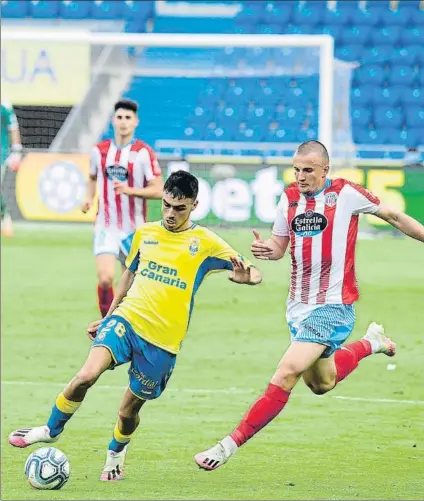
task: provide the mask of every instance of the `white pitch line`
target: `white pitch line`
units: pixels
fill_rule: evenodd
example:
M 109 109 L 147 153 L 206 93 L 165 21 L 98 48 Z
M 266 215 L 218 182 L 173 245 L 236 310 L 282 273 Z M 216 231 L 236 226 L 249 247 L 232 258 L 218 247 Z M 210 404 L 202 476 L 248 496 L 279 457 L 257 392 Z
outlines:
M 398 403 L 403 404 L 420 405 L 424 404 L 424 400 L 408 400 L 396 399 L 376 398 L 354 397 L 344 396 L 340 396 L 332 396 L 332 398 L 343 400 L 356 401 L 372 402 L 379 403 Z
M 168 393 L 211 394 L 255 394 L 260 392 L 260 390 L 251 388 L 236 388 L 231 388 L 209 389 L 199 388 L 166 389 Z M 410 400 L 394 399 L 378 398 L 356 397 L 334 395 L 330 395 L 330 397 L 338 400 L 357 401 L 376 403 L 389 403 L 409 405 L 424 405 L 424 400 Z M 37 382 L 33 381 L 29 382 L 23 381 L 6 381 L 1 382 L 2 385 L 15 386 L 29 386 L 52 387 L 57 387 L 64 388 L 67 383 L 41 382 L 42 381 Z M 127 388 L 127 386 L 110 385 L 96 385 L 93 387 L 102 390 L 123 390 Z M 312 395 L 293 395 L 298 396 L 313 398 L 315 397 Z

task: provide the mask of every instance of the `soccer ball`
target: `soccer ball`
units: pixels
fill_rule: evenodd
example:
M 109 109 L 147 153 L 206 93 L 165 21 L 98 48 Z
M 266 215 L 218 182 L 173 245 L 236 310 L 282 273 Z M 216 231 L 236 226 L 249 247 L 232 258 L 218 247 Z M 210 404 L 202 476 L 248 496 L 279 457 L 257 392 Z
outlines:
M 25 464 L 24 472 L 31 486 L 36 489 L 45 490 L 54 490 L 61 489 L 68 480 L 70 475 L 70 467 L 69 462 L 65 454 L 56 448 L 50 447 L 43 447 L 30 454 Z

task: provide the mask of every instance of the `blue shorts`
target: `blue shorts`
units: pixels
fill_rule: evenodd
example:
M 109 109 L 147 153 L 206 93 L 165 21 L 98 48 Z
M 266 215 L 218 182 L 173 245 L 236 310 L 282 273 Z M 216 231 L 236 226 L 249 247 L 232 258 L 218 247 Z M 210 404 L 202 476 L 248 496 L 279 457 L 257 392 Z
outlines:
M 294 304 L 293 307 L 287 309 L 287 318 L 292 341 L 311 342 L 322 344 L 329 347 L 322 354 L 321 358 L 328 358 L 344 343 L 353 330 L 355 322 L 355 311 L 353 305 L 335 304 L 329 304 L 316 307 L 312 307 L 311 311 L 307 311 L 307 305 Z M 305 307 L 302 313 L 302 306 L 306 306 Z
M 103 346 L 109 350 L 114 361 L 111 369 L 128 362 L 132 362 L 129 371 L 129 387 L 132 393 L 141 399 L 150 400 L 159 397 L 164 390 L 175 366 L 176 355 L 168 352 L 158 347 L 153 345 L 136 334 L 129 323 L 119 315 L 113 315 L 104 319 L 98 330 L 97 334 L 92 346 Z

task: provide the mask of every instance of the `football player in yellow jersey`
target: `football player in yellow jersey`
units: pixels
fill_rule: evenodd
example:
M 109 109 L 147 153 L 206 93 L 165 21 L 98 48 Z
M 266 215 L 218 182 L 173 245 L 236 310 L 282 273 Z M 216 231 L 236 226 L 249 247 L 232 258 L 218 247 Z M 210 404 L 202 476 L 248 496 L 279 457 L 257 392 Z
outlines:
M 194 297 L 203 280 L 209 273 L 222 270 L 230 270 L 229 279 L 238 284 L 256 285 L 261 282 L 261 274 L 252 265 L 212 231 L 191 222 L 190 215 L 197 205 L 198 179 L 183 170 L 170 175 L 164 186 L 162 205 L 162 221 L 145 224 L 135 232 L 130 252 L 126 262 L 127 269 L 122 276 L 110 309 L 106 317 L 89 325 L 87 334 L 94 342 L 86 362 L 78 373 L 57 398 L 46 425 L 33 428 L 18 429 L 9 435 L 9 443 L 16 447 L 25 447 L 38 442 L 54 442 L 58 440 L 67 422 L 81 405 L 89 388 L 93 386 L 103 372 L 130 361 L 129 386 L 125 392 L 119 409 L 118 418 L 108 450 L 106 463 L 100 480 L 122 480 L 124 462 L 129 442 L 139 423 L 139 411 L 146 401 L 155 399 L 163 392 L 172 373 L 181 344 L 187 331 L 194 303 Z

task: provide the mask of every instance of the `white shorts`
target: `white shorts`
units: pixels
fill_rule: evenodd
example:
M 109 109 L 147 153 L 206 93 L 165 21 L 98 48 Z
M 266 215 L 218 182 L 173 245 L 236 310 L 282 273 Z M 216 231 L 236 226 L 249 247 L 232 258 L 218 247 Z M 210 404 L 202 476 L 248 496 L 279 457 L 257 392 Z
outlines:
M 129 251 L 130 245 L 127 246 L 128 240 L 133 234 L 118 229 L 114 227 L 105 228 L 104 226 L 98 226 L 96 225 L 94 229 L 94 243 L 93 248 L 95 257 L 102 254 L 112 254 L 118 257 L 121 251 L 126 257 Z

